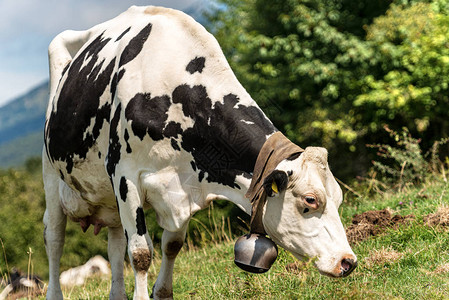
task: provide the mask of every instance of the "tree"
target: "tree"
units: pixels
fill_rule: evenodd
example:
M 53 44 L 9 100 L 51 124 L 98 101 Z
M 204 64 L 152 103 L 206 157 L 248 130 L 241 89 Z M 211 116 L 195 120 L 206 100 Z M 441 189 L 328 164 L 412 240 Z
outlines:
M 393 5 L 385 16 L 379 17 L 372 25 L 367 28 L 367 38 L 382 58 L 382 73 L 376 76 L 371 73 L 360 80 L 361 92 L 353 102 L 362 118 L 362 123 L 366 124 L 374 133 L 382 123 L 389 123 L 392 128 L 397 129 L 403 126 L 407 127 L 414 135 L 423 137 L 423 144 L 428 147 L 436 140 L 449 136 L 449 97 L 448 92 L 449 82 L 449 17 L 443 13 L 445 8 L 436 4 L 422 3 L 415 3 L 408 7 Z
M 363 25 L 368 24 L 387 9 L 389 1 L 362 1 L 355 5 L 353 1 L 343 1 L 314 0 L 308 1 L 286 0 L 247 0 L 243 1 L 223 0 L 228 8 L 220 13 L 215 23 L 218 27 L 216 35 L 239 79 L 262 108 L 279 129 L 286 133 L 289 138 L 301 145 L 318 145 L 327 147 L 333 156 L 341 156 L 355 150 L 358 136 L 362 134 L 353 126 L 357 121 L 351 103 L 355 97 L 352 92 L 355 79 L 367 75 L 375 63 L 373 50 L 364 39 Z
M 220 0 L 228 7 L 216 14 L 214 32 L 240 81 L 279 129 L 286 133 L 288 137 L 301 146 L 318 145 L 328 148 L 337 177 L 365 173 L 376 153 L 365 144 L 384 143 L 388 140 L 388 134 L 383 128 L 386 123 L 391 129 L 400 131 L 405 125 L 413 135 L 420 134 L 429 140 L 424 146 L 449 134 L 447 115 L 448 61 L 448 25 L 447 14 L 449 5 L 443 0 L 425 1 L 405 0 L 388 1 L 304 0 Z

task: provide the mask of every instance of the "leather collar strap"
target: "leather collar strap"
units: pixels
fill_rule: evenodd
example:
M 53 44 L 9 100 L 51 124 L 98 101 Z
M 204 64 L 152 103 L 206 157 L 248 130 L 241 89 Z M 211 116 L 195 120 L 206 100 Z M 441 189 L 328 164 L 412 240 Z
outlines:
M 267 195 L 263 186 L 264 180 L 277 166 L 282 161 L 300 153 L 304 152 L 304 149 L 294 144 L 280 132 L 277 132 L 270 136 L 262 147 L 257 158 L 250 187 L 245 195 L 246 198 L 250 199 L 252 207 L 250 230 L 251 233 L 257 233 L 266 235 L 262 222 L 263 208 L 266 202 Z

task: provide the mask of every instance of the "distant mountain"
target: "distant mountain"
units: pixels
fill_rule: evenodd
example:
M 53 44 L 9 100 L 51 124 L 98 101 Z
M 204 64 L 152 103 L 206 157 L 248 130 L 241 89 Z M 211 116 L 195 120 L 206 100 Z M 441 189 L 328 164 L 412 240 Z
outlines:
M 48 98 L 48 82 L 44 82 L 24 95 L 13 100 L 4 106 L 0 107 L 0 168 L 22 165 L 27 158 L 40 155 L 42 150 L 43 140 L 43 131 L 45 120 L 45 115 Z
M 43 131 L 45 120 L 45 114 L 48 101 L 48 82 L 44 82 L 24 95 L 13 100 L 4 106 L 0 107 L 0 168 L 4 168 L 21 166 L 28 158 L 41 155 L 43 143 Z M 200 23 L 207 26 L 207 19 L 203 13 L 209 13 L 218 7 L 214 0 L 199 0 L 184 11 Z

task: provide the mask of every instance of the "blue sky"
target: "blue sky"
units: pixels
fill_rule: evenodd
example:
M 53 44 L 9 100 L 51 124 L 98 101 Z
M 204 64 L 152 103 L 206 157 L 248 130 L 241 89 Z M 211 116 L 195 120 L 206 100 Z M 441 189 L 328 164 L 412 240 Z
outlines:
M 53 37 L 66 29 L 84 30 L 118 15 L 132 5 L 159 5 L 184 10 L 193 4 L 197 0 L 0 0 L 0 106 L 28 91 L 32 88 L 48 79 L 48 65 L 47 48 Z

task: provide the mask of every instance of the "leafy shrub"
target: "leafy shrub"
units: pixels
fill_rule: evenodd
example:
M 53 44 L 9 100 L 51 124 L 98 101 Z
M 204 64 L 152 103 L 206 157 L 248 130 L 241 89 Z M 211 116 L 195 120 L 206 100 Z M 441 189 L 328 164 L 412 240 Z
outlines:
M 377 154 L 381 160 L 373 161 L 374 170 L 378 171 L 382 176 L 381 180 L 384 187 L 391 187 L 401 189 L 408 185 L 422 183 L 430 174 L 438 172 L 439 168 L 442 164 L 438 157 L 438 149 L 442 144 L 447 143 L 449 139 L 444 139 L 434 142 L 433 147 L 424 154 L 420 145 L 421 140 L 412 137 L 408 129 L 404 127 L 401 133 L 396 132 L 385 126 L 384 128 L 394 140 L 395 144 L 394 146 L 384 144 L 370 145 L 369 146 L 378 150 Z

